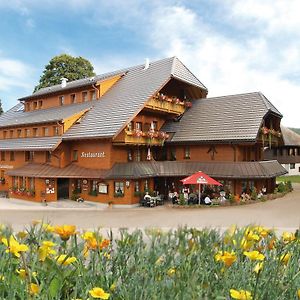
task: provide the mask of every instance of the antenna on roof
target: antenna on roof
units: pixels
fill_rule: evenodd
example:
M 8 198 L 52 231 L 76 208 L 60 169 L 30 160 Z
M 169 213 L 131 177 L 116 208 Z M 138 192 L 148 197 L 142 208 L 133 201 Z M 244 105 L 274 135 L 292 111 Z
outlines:
M 61 77 L 61 86 L 62 88 L 66 87 L 68 79 L 63 77 L 62 79 Z
M 149 60 L 149 58 L 146 58 L 145 61 L 144 70 L 148 69 L 150 65 Z

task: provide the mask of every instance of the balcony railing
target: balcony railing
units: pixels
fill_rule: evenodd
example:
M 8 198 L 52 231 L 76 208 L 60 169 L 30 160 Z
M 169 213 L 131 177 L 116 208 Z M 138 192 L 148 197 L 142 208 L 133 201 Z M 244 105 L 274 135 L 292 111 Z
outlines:
M 146 145 L 154 145 L 158 146 L 159 145 L 163 145 L 165 140 L 169 138 L 169 136 L 166 132 L 151 130 L 151 129 L 147 132 L 145 132 L 137 130 L 129 131 L 130 130 L 125 130 L 125 141 L 124 139 L 125 144 Z
M 146 108 L 149 108 L 153 110 L 157 110 L 177 115 L 181 115 L 185 110 L 187 107 L 191 107 L 192 103 L 189 101 L 183 101 L 176 97 L 169 97 L 160 93 L 157 94 L 157 95 L 149 100 L 146 105 Z
M 273 129 L 270 129 L 266 127 L 261 127 L 260 132 L 260 140 L 263 144 L 264 145 L 269 145 L 270 148 L 273 145 L 278 145 L 279 142 L 282 134 L 281 133 L 280 131 L 277 131 Z

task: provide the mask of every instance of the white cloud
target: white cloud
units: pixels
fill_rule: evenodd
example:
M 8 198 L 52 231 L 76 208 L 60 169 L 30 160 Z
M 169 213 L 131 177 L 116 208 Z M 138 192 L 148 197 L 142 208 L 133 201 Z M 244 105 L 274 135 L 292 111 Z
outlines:
M 299 127 L 298 104 L 297 97 L 300 93 L 300 87 L 286 77 L 290 67 L 295 72 L 299 71 L 299 52 L 297 47 L 291 43 L 288 48 L 282 49 L 282 53 L 276 53 L 268 39 L 259 34 L 251 39 L 239 41 L 228 37 L 215 30 L 213 26 L 208 26 L 197 13 L 183 6 L 161 8 L 156 12 L 152 20 L 151 43 L 165 56 L 178 56 L 209 89 L 209 96 L 213 96 L 247 92 L 252 91 L 261 91 L 284 115 L 283 123 L 290 126 Z M 288 55 L 288 60 L 283 56 Z
M 19 88 L 32 89 L 32 82 L 31 77 L 33 72 L 33 68 L 31 66 L 27 65 L 22 62 L 18 60 L 7 58 L 0 57 L 0 91 L 8 91 L 15 88 Z

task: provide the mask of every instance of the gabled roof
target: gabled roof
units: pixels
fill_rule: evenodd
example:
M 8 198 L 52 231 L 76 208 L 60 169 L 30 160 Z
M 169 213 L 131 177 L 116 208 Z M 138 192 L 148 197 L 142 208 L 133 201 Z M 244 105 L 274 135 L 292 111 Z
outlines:
M 285 146 L 300 146 L 300 135 L 295 132 L 292 130 L 288 128 L 281 125 L 281 130 Z
M 193 73 L 176 57 L 174 57 L 172 69 L 171 73 L 172 77 L 193 85 L 197 87 L 199 87 L 204 90 L 208 90 Z
M 0 150 L 3 151 L 9 151 L 7 150 L 14 151 L 52 151 L 59 145 L 61 141 L 61 137 L 59 136 L 54 136 L 52 137 L 45 137 L 25 138 L 5 139 L 0 141 Z
M 96 101 L 90 101 L 81 103 L 45 109 L 41 109 L 28 112 L 26 112 L 22 109 L 23 105 L 19 104 L 14 107 L 0 116 L 0 128 L 2 127 L 36 124 L 53 122 L 60 121 L 69 117 L 79 112 L 90 108 L 94 105 Z
M 110 90 L 99 99 L 92 110 L 89 111 L 82 120 L 80 124 L 76 124 L 63 135 L 63 140 L 83 138 L 107 138 L 115 136 L 132 118 L 142 110 L 147 100 L 166 84 L 174 75 L 178 79 L 189 83 L 202 89 L 206 89 L 202 84 L 176 57 L 172 57 L 150 63 L 149 68 L 145 69 L 143 65 L 136 66 L 128 69 L 118 82 L 115 83 Z
M 79 88 L 86 86 L 90 86 L 98 82 L 104 81 L 110 78 L 111 77 L 118 75 L 122 75 L 124 72 L 124 70 L 119 70 L 111 72 L 102 74 L 87 78 L 67 82 L 65 87 L 62 87 L 61 84 L 54 85 L 49 87 L 42 88 L 35 92 L 33 94 L 19 99 L 21 101 L 39 97 L 54 93 L 64 93 L 68 90 L 72 89 Z
M 268 101 L 266 97 L 259 92 L 250 93 L 210 98 L 200 99 L 192 102 L 192 108 L 186 111 L 182 117 L 178 122 L 170 121 L 163 126 L 162 130 L 168 132 L 174 132 L 169 142 L 190 142 L 209 143 L 214 142 L 219 143 L 231 141 L 255 142 L 260 127 L 263 119 L 270 112 L 281 118 L 282 116 L 278 110 Z

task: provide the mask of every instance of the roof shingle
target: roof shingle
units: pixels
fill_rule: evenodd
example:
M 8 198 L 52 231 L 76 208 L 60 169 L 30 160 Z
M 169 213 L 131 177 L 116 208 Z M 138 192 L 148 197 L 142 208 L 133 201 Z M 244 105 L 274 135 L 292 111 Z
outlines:
M 255 141 L 264 116 L 270 111 L 281 117 L 278 111 L 260 92 L 251 93 L 200 99 L 193 101 L 193 105 L 191 109 L 187 110 L 179 122 L 169 121 L 163 126 L 162 130 L 168 132 L 174 132 L 170 142 L 217 142 L 240 141 L 254 142 Z

